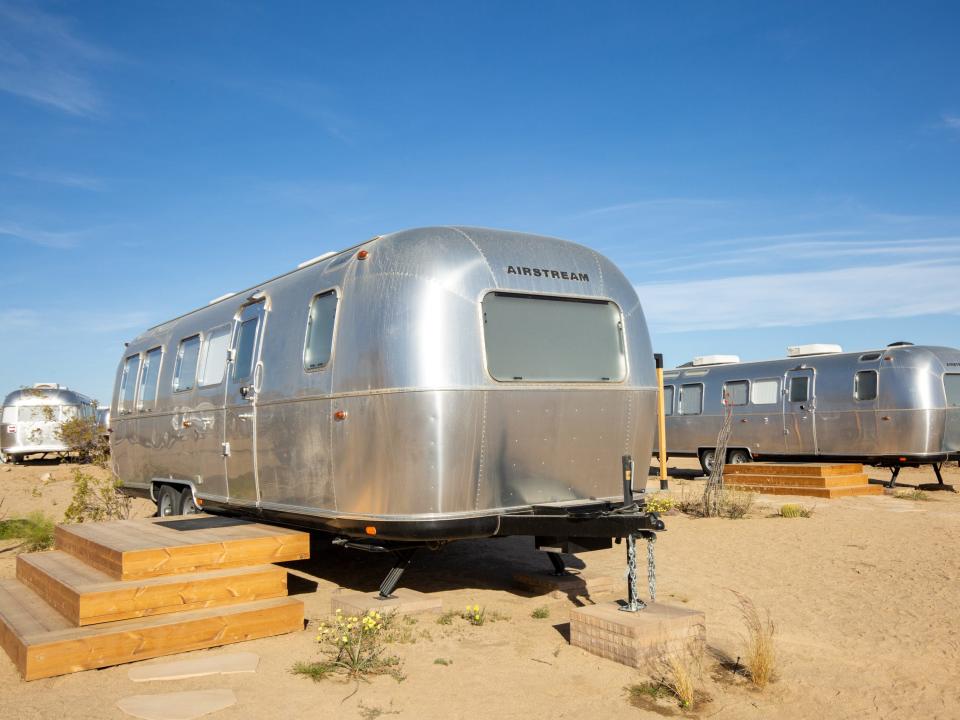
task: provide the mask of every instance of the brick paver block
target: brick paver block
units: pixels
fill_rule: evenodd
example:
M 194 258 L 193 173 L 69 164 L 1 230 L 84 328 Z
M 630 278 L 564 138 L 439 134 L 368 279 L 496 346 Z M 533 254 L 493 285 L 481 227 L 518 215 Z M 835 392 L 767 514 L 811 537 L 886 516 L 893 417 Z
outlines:
M 643 610 L 633 613 L 620 610 L 620 603 L 608 602 L 572 610 L 570 628 L 571 644 L 592 653 L 632 667 L 642 667 L 655 657 L 677 653 L 702 653 L 705 648 L 706 638 L 705 616 L 703 612 L 652 602 Z
M 439 597 L 404 588 L 395 589 L 392 598 L 381 599 L 378 593 L 339 593 L 334 595 L 331 602 L 331 612 L 335 612 L 339 608 L 343 614 L 359 616 L 366 613 L 370 610 L 376 610 L 382 613 L 410 614 L 419 613 L 442 613 L 442 601 Z
M 594 597 L 614 591 L 614 580 L 611 576 L 582 574 L 569 571 L 561 577 L 545 573 L 516 573 L 513 577 L 515 582 L 526 589 L 537 594 L 548 594 L 555 599 L 561 599 L 565 597 Z

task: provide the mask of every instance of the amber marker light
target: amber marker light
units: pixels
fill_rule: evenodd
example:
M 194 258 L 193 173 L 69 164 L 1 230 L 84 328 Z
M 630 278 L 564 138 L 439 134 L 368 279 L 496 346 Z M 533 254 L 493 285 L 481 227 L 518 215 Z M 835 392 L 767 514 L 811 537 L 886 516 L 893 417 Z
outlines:
M 368 251 L 364 250 L 360 250 L 357 254 L 357 259 L 362 260 L 366 259 L 369 255 Z
M 347 412 L 343 410 L 339 410 L 334 413 L 334 419 L 338 421 L 344 421 L 347 417 Z
M 365 529 L 366 534 L 369 535 L 373 536 L 377 534 L 377 529 L 373 526 L 366 526 Z

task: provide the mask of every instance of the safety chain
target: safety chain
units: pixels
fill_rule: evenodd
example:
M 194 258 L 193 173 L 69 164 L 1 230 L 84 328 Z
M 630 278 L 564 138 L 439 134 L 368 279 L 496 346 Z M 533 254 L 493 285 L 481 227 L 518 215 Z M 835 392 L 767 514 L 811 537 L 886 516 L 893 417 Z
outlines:
M 636 565 L 636 536 L 632 533 L 627 535 L 626 541 L 627 551 L 627 565 L 626 576 L 628 587 L 628 599 L 626 604 L 620 607 L 621 610 L 628 612 L 637 612 L 647 606 L 639 597 L 637 586 Z
M 652 534 L 647 539 L 647 563 L 648 585 L 650 599 L 651 603 L 656 601 L 656 577 L 654 551 L 654 544 L 656 540 L 656 536 Z

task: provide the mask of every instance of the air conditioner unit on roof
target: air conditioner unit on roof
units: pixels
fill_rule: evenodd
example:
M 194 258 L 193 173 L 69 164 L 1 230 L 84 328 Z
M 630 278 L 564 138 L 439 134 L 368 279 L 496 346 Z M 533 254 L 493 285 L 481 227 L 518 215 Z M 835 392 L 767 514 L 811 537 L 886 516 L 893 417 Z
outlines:
M 732 355 L 714 354 L 716 355 L 711 355 L 695 357 L 692 362 L 692 365 L 696 367 L 702 366 L 726 364 L 740 363 L 740 357 L 736 355 Z
M 815 343 L 795 346 L 788 346 L 787 351 L 787 356 L 792 358 L 815 355 L 842 353 L 843 351 L 842 347 L 837 344 Z

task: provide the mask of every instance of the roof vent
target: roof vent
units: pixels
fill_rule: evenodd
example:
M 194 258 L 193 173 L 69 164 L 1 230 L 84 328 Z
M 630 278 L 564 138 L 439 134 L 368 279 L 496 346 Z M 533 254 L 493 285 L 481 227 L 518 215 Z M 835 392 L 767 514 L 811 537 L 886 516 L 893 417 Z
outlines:
M 297 265 L 297 268 L 300 269 L 311 265 L 337 254 L 335 251 L 330 251 L 308 260 L 302 262 Z
M 32 387 L 35 389 L 61 389 L 60 383 L 35 383 Z
M 235 295 L 235 292 L 228 292 L 209 301 L 207 305 L 212 305 L 229 298 Z
M 894 341 L 896 342 L 889 343 L 886 347 L 896 347 L 913 346 L 914 343 L 907 341 Z
M 691 365 L 695 367 L 703 366 L 740 363 L 740 357 L 736 355 L 732 355 L 714 354 L 716 355 L 711 355 L 695 357 L 692 362 Z
M 843 351 L 842 347 L 837 344 L 815 343 L 795 346 L 788 346 L 787 351 L 787 356 L 792 358 L 795 357 L 801 357 L 815 355 L 842 353 Z

